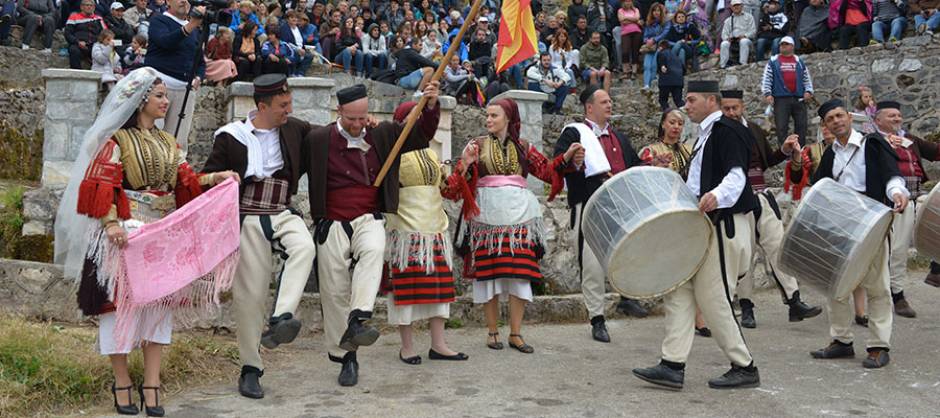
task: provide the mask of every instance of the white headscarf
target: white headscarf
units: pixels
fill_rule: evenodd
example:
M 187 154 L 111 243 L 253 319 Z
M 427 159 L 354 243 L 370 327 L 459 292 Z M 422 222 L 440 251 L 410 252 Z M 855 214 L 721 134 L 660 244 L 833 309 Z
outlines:
M 55 234 L 55 264 L 64 264 L 64 274 L 67 279 L 79 280 L 89 244 L 91 233 L 99 227 L 99 220 L 78 213 L 77 208 L 79 187 L 91 162 L 101 150 L 103 146 L 128 120 L 147 98 L 154 82 L 158 77 L 153 68 L 145 67 L 131 72 L 114 86 L 102 104 L 95 122 L 85 133 L 78 156 L 72 168 L 68 184 L 63 194 L 57 213 L 54 230 Z

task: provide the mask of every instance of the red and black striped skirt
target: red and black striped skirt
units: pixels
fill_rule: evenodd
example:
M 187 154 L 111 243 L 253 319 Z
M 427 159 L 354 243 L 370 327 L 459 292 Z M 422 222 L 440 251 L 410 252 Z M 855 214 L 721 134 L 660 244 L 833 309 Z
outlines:
M 540 271 L 539 262 L 542 252 L 539 245 L 530 240 L 526 243 L 516 243 L 513 249 L 510 245 L 510 238 L 505 238 L 501 244 L 501 252 L 482 246 L 473 252 L 473 275 L 474 279 L 482 281 L 500 279 L 525 279 L 537 284 L 543 277 Z
M 446 260 L 442 246 L 435 244 L 433 252 L 433 268 L 429 274 L 426 265 L 420 260 L 410 259 L 407 267 L 403 269 L 393 266 L 388 266 L 390 290 L 394 296 L 395 305 L 406 305 L 448 303 L 455 301 L 455 291 L 453 273 Z

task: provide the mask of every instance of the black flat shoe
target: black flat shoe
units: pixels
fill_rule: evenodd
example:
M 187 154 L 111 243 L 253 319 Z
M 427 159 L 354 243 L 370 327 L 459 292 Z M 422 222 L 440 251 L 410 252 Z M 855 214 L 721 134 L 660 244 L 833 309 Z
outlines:
M 741 307 L 741 318 L 740 323 L 742 327 L 751 329 L 756 328 L 756 319 L 754 313 L 754 304 L 748 299 L 741 299 L 739 303 Z
M 499 341 L 498 336 L 499 336 L 499 332 L 494 332 L 496 333 L 488 333 L 488 336 L 493 338 L 493 341 L 487 343 L 487 347 L 494 350 L 500 350 L 504 349 L 504 347 L 503 343 Z
M 238 385 L 239 392 L 242 396 L 253 399 L 260 399 L 264 398 L 264 392 L 259 380 L 263 373 L 261 370 L 251 366 L 243 366 L 239 380 Z
M 421 357 L 417 355 L 411 357 L 405 358 L 403 356 L 400 350 L 399 356 L 400 360 L 405 363 L 411 365 L 419 365 L 423 362 L 422 361 Z
M 301 329 L 301 322 L 297 319 L 293 318 L 292 314 L 287 313 L 276 318 L 272 318 L 269 322 L 269 327 L 262 336 L 261 341 L 262 346 L 269 349 L 273 349 L 277 347 L 281 344 L 286 344 L 294 341 Z
M 696 327 L 695 330 L 696 334 L 707 338 L 712 336 L 712 333 L 708 327 L 702 327 L 700 328 Z
M 605 343 L 610 343 L 610 338 L 603 315 L 598 317 L 592 318 L 591 322 L 592 326 L 592 336 L 594 340 Z
M 644 318 L 649 315 L 649 311 L 641 305 L 638 301 L 631 299 L 622 297 L 620 301 L 617 306 L 617 309 L 626 315 L 638 318 Z
M 347 330 L 343 333 L 339 347 L 348 352 L 354 352 L 359 346 L 370 346 L 379 338 L 380 334 L 376 328 L 364 324 L 358 319 L 354 318 L 349 321 Z
M 745 367 L 741 367 L 733 364 L 731 369 L 723 375 L 717 378 L 709 380 L 708 384 L 711 389 L 717 389 L 755 388 L 760 386 L 760 380 L 757 368 L 753 366 Z
M 522 345 L 517 345 L 511 342 L 511 337 L 518 337 L 521 341 L 522 336 L 518 334 L 510 334 L 509 346 L 523 353 L 530 354 L 534 353 L 534 348 L 528 344 L 523 341 Z
M 124 387 L 117 387 L 113 382 L 111 390 L 114 397 L 114 405 L 116 412 L 120 415 L 139 415 L 139 409 L 137 405 L 133 403 L 131 397 L 133 385 Z M 116 393 L 119 391 L 127 391 L 130 403 L 126 405 L 119 405 L 118 403 Z
M 469 356 L 463 353 L 459 352 L 456 355 L 446 356 L 437 352 L 433 349 L 429 349 L 428 357 L 432 360 L 442 360 L 461 361 L 468 360 Z
M 358 374 L 359 366 L 357 360 L 356 351 L 350 351 L 345 354 L 343 358 L 339 358 L 329 354 L 329 359 L 334 362 L 341 363 L 342 365 L 341 371 L 338 377 L 338 383 L 342 386 L 346 387 L 355 386 L 358 382 Z
M 632 371 L 635 376 L 646 382 L 678 390 L 683 388 L 684 382 L 684 370 L 671 368 L 661 363 L 649 368 L 637 368 Z
M 160 404 L 160 399 L 159 395 L 160 391 L 160 386 L 153 387 L 145 386 L 141 386 L 139 389 L 141 404 L 141 409 L 145 410 L 147 417 L 163 417 L 165 414 L 164 408 Z M 145 390 L 152 390 L 155 397 L 155 406 L 151 407 L 146 405 L 145 398 Z
M 811 352 L 811 357 L 818 359 L 854 358 L 855 354 L 854 349 L 852 344 L 844 344 L 837 341 L 832 341 L 828 346 L 822 349 Z
M 868 316 L 860 316 L 856 315 L 855 318 L 855 323 L 860 326 L 868 328 L 869 319 Z

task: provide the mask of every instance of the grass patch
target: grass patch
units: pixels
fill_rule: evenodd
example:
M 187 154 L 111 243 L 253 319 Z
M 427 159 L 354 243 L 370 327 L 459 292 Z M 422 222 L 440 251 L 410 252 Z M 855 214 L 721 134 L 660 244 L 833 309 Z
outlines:
M 463 321 L 458 318 L 451 318 L 445 321 L 445 328 L 448 329 L 459 329 L 464 327 L 464 325 Z
M 93 327 L 68 327 L 47 323 L 37 323 L 3 315 L 0 319 L 0 416 L 37 416 L 60 415 L 64 412 L 106 406 L 111 404 L 110 386 L 113 380 L 109 359 L 98 354 L 95 348 L 97 329 Z M 162 385 L 167 393 L 175 393 L 194 385 L 218 380 L 223 377 L 232 377 L 237 371 L 237 349 L 234 344 L 202 333 L 177 333 L 173 343 L 163 351 Z M 142 357 L 138 349 L 131 356 L 131 376 L 137 382 L 142 381 L 143 367 Z

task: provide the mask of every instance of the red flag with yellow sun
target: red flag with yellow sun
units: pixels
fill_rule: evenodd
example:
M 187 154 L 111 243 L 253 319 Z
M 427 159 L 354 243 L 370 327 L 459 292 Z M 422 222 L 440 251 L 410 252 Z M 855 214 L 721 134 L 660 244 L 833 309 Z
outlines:
M 497 45 L 496 72 L 500 73 L 509 67 L 534 56 L 538 51 L 537 37 L 534 25 L 533 15 L 531 9 L 531 0 L 504 0 L 501 9 L 501 14 Z

